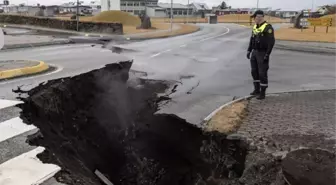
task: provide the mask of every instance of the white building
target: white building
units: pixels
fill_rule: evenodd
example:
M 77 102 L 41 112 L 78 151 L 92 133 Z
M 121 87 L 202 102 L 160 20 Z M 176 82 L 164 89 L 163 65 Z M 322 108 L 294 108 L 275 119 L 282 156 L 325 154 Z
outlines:
M 147 6 L 146 11 L 146 12 L 149 17 L 167 17 L 166 9 L 158 6 Z
M 146 7 L 152 7 L 157 6 L 158 2 L 158 0 L 101 0 L 101 11 L 114 10 L 119 10 L 130 13 L 130 14 L 137 15 L 144 14 L 146 10 Z
M 101 0 L 101 11 L 116 10 L 121 10 L 120 5 L 120 0 Z
M 14 14 L 24 15 L 31 16 L 36 16 L 36 14 L 40 11 L 40 7 L 36 6 L 30 6 L 22 5 L 18 6 L 14 5 L 11 5 L 3 7 L 3 9 L 5 13 Z

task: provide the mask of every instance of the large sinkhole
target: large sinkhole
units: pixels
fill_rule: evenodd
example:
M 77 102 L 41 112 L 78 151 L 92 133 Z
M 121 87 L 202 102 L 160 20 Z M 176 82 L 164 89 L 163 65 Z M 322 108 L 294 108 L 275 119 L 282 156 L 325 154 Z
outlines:
M 199 128 L 174 115 L 164 114 L 155 114 L 159 109 L 163 101 L 170 101 L 166 95 L 173 84 L 162 81 L 146 80 L 138 78 L 130 77 L 129 72 L 132 64 L 131 60 L 114 64 L 110 64 L 100 69 L 76 76 L 48 81 L 27 92 L 29 96 L 23 99 L 21 118 L 28 124 L 33 124 L 39 128 L 40 132 L 29 137 L 29 144 L 46 147 L 46 151 L 38 156 L 43 162 L 57 164 L 63 169 L 55 176 L 58 181 L 71 185 L 87 185 L 104 184 L 95 173 L 96 169 L 100 172 L 111 182 L 115 185 L 171 185 L 218 184 L 229 179 L 239 178 L 243 174 L 247 148 L 245 142 L 238 140 L 227 140 L 225 135 L 214 132 L 205 132 Z

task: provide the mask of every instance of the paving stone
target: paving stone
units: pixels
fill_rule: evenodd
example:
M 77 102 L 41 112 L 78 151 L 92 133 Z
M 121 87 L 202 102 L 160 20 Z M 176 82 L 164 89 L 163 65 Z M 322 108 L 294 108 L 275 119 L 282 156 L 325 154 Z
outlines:
M 261 145 L 265 147 L 276 147 L 277 151 L 293 149 L 301 147 L 306 147 L 321 148 L 331 150 L 335 150 L 335 94 L 335 90 L 329 90 L 325 91 L 315 91 L 288 93 L 279 94 L 278 96 L 268 96 L 263 102 L 255 99 L 251 99 L 248 106 L 248 114 L 241 127 L 238 131 L 238 133 L 244 133 L 248 138 L 253 138 L 258 146 Z M 258 139 L 262 136 L 262 140 Z M 271 145 L 267 144 L 271 142 Z

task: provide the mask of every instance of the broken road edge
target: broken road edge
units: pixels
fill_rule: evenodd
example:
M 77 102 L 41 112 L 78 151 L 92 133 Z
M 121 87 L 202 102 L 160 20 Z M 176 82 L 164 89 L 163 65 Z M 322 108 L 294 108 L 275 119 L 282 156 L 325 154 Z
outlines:
M 49 65 L 42 61 L 36 61 L 40 63 L 34 66 L 20 68 L 12 69 L 8 70 L 0 71 L 0 80 L 4 80 L 13 78 L 22 76 L 31 75 L 43 72 L 48 70 L 49 69 Z

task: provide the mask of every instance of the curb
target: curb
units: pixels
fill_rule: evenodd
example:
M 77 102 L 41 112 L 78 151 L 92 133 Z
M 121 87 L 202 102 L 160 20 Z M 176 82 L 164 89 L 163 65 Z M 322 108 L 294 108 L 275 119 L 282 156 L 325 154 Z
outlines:
M 248 100 L 254 97 L 254 96 L 249 95 L 249 96 L 242 97 L 235 100 L 229 102 L 221 106 L 212 112 L 206 117 L 203 120 L 200 124 L 202 126 L 203 126 L 208 122 L 209 122 L 214 115 L 218 112 L 224 108 L 233 104 L 244 100 Z M 278 94 L 293 93 L 306 92 L 323 91 L 329 91 L 336 90 L 336 89 L 314 89 L 310 90 L 308 89 L 306 90 L 299 90 L 283 91 L 272 93 L 265 94 L 267 95 L 265 96 L 280 95 Z
M 135 38 L 124 36 L 126 40 L 130 40 L 139 41 L 148 40 L 157 39 L 170 38 L 180 36 L 186 35 L 198 32 L 198 30 L 199 32 L 201 28 L 199 26 L 196 30 L 188 33 L 185 33 L 177 35 L 170 35 L 155 37 L 151 38 L 141 37 L 133 37 Z
M 127 35 L 109 34 L 88 33 L 82 32 L 76 32 L 65 30 L 48 30 L 38 27 L 28 27 L 24 25 L 15 25 L 9 24 L 11 25 L 6 25 L 7 28 L 21 28 L 33 30 L 37 30 L 46 31 L 63 33 L 67 33 L 79 36 L 91 37 L 96 38 L 103 38 L 110 37 L 112 38 L 118 36 L 116 37 L 121 37 L 125 40 L 132 40 L 139 41 L 146 40 L 157 39 L 173 37 L 189 34 L 194 33 L 200 30 L 200 27 L 198 27 L 198 29 L 192 32 L 188 33 L 181 34 L 177 35 L 167 36 L 161 36 L 153 38 L 148 38 L 144 37 L 144 38 L 139 37 L 137 38 L 138 37 L 131 38 L 133 37 L 128 37 Z
M 1 50 L 18 49 L 22 48 L 39 47 L 46 46 L 57 45 L 72 44 L 74 43 L 69 40 L 64 40 L 60 41 L 45 42 L 35 43 L 29 43 L 17 44 L 9 45 L 5 45 Z
M 65 33 L 77 35 L 83 35 L 87 33 L 83 32 L 78 32 L 69 30 L 53 29 L 49 30 L 49 29 L 45 27 L 31 26 L 16 24 L 7 24 L 3 27 L 6 28 L 16 28 L 23 29 L 34 30 L 45 31 L 52 32 Z
M 202 127 L 205 123 L 209 122 L 214 115 L 224 108 L 233 104 L 244 100 L 248 100 L 252 98 L 253 97 L 255 97 L 250 95 L 248 96 L 242 97 L 235 100 L 229 102 L 221 106 L 212 112 L 205 118 L 203 120 L 201 124 Z
M 35 66 L 29 67 L 20 68 L 8 70 L 2 71 L 0 71 L 0 80 L 3 80 L 12 78 L 21 76 L 34 74 L 39 73 L 45 71 L 49 69 L 49 67 L 45 62 L 39 61 L 39 64 Z
M 274 48 L 282 50 L 287 50 L 301 52 L 310 53 L 323 54 L 336 55 L 335 49 L 329 48 L 331 49 L 327 48 L 321 49 L 317 47 L 316 48 L 310 47 L 312 48 L 302 47 L 296 47 L 287 45 L 275 44 Z

